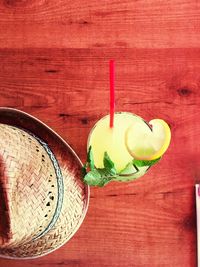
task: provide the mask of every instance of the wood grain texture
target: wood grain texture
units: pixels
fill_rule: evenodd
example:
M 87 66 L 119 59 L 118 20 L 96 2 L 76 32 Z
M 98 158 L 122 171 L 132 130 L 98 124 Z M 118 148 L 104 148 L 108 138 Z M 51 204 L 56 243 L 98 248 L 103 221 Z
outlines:
M 92 187 L 89 211 L 81 228 L 69 243 L 48 256 L 36 260 L 18 261 L 0 259 L 0 267 L 42 266 L 97 267 L 196 267 L 196 236 L 194 184 L 200 181 L 200 129 L 199 125 L 200 103 L 200 29 L 200 2 L 193 0 L 175 0 L 171 1 L 149 0 L 128 1 L 64 0 L 0 0 L 0 106 L 15 107 L 30 113 L 45 122 L 61 135 L 73 147 L 83 162 L 86 157 L 86 145 L 89 132 L 94 123 L 109 111 L 109 101 L 108 60 L 112 58 L 116 59 L 116 104 L 117 110 L 134 112 L 147 120 L 158 117 L 165 119 L 172 127 L 172 143 L 167 153 L 161 162 L 150 170 L 146 176 L 130 183 L 112 183 L 101 189 Z
M 119 0 L 111 1 L 103 0 L 99 1 L 93 0 L 69 0 L 67 1 L 59 0 L 0 0 L 0 47 L 9 48 L 43 47 L 46 48 L 93 48 L 111 47 L 146 48 L 170 48 L 168 47 L 180 48 L 199 47 L 200 43 L 200 2 L 195 0 L 172 0 L 168 1 L 152 0 Z
M 0 267 L 20 267 L 25 263 L 27 267 L 39 266 L 101 267 L 193 267 L 196 263 L 196 236 L 194 184 L 200 181 L 200 129 L 199 125 L 200 103 L 200 49 L 108 49 L 35 49 L 0 49 L 0 106 L 6 106 L 18 108 L 37 117 L 46 123 L 56 131 L 73 147 L 83 162 L 86 158 L 86 147 L 87 137 L 91 128 L 95 122 L 109 111 L 109 99 L 108 60 L 114 57 L 116 61 L 116 107 L 118 111 L 129 111 L 137 114 L 148 120 L 158 117 L 165 119 L 170 125 L 172 130 L 172 143 L 167 153 L 159 164 L 151 169 L 147 175 L 133 182 L 125 183 L 112 183 L 101 189 L 97 188 L 91 188 L 91 197 L 89 210 L 83 224 L 78 232 L 69 243 L 51 254 L 42 258 L 24 261 L 0 260 Z

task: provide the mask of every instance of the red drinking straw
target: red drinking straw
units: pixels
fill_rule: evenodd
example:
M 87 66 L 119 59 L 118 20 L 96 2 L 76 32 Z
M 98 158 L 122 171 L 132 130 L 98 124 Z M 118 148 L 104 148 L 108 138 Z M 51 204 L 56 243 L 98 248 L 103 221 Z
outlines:
M 114 92 L 115 94 L 114 87 L 114 75 L 115 69 L 114 60 L 110 60 L 109 64 L 110 74 L 110 127 L 111 129 L 114 125 L 114 120 L 115 104 L 115 96 Z

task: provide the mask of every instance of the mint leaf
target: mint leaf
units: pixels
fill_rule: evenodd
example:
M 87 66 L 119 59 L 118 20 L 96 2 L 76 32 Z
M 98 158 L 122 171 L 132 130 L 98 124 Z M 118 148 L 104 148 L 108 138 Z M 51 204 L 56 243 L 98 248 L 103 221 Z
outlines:
M 107 152 L 106 153 L 105 151 L 103 160 L 104 166 L 106 169 L 110 169 L 114 168 L 114 164 L 110 158 Z
M 95 169 L 94 160 L 93 154 L 92 151 L 92 147 L 90 146 L 88 151 L 87 158 L 87 163 L 85 164 L 89 163 L 88 164 L 91 170 L 94 170 Z
M 147 161 L 149 160 L 140 160 L 134 159 L 133 161 L 133 165 L 138 166 L 136 167 L 151 166 L 158 162 L 161 158 L 160 156 L 160 158 L 153 160 Z
M 101 175 L 98 171 L 99 170 L 95 169 L 87 173 L 84 177 L 84 182 L 89 185 L 95 186 L 100 185 L 98 184 L 102 181 L 100 181 Z
M 110 176 L 110 173 L 104 169 L 95 169 L 87 173 L 84 177 L 84 182 L 89 185 L 92 186 L 97 186 L 101 187 L 108 183 L 109 182 L 114 179 L 114 176 Z
M 111 175 L 116 175 L 117 171 L 116 170 L 113 162 L 110 158 L 107 152 L 106 153 L 105 151 L 103 160 L 104 166 L 104 167 L 110 174 Z
M 117 176 L 117 172 L 115 168 L 114 164 L 110 158 L 107 152 L 104 153 L 103 164 L 104 164 L 104 168 L 96 168 L 95 163 L 94 165 L 94 160 L 92 151 L 92 147 L 90 145 L 87 156 L 87 161 L 82 168 L 82 171 L 84 182 L 89 185 L 94 186 L 103 186 L 112 180 L 114 180 Z M 88 168 L 88 166 L 90 170 L 91 171 L 87 172 Z
M 110 170 L 103 168 L 105 169 L 97 169 L 99 173 L 101 176 L 101 180 L 98 186 L 102 186 L 101 187 L 108 183 L 109 182 L 115 179 L 116 175 Z

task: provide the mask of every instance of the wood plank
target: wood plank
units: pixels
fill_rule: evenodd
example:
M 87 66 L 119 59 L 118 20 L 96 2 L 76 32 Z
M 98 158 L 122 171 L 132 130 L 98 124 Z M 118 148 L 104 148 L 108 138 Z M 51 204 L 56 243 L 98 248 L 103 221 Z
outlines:
M 172 143 L 167 153 L 159 164 L 151 169 L 147 175 L 133 182 L 127 183 L 112 183 L 103 188 L 92 188 L 90 206 L 85 220 L 79 231 L 68 244 L 48 256 L 26 262 L 26 266 L 58 266 L 83 267 L 87 266 L 138 267 L 174 267 L 191 267 L 196 265 L 196 237 L 194 184 L 200 181 L 200 160 L 199 156 L 200 148 L 200 129 L 199 125 L 200 99 L 199 85 L 200 77 L 200 49 L 106 49 L 0 49 L 0 105 L 14 107 L 24 110 L 39 118 L 50 126 L 69 142 L 83 161 L 86 157 L 86 145 L 88 133 L 95 122 L 108 112 L 108 61 L 111 57 L 116 59 L 116 86 L 117 110 L 134 112 L 147 120 L 160 116 L 170 124 L 172 131 Z M 0 266 L 16 267 L 20 266 L 25 262 L 5 260 L 0 259 Z
M 90 0 L 76 0 L 64 1 L 60 0 L 20 1 L 2 0 L 0 3 L 0 47 L 7 48 L 43 47 L 50 48 L 93 48 L 111 47 L 164 48 L 171 47 L 175 48 L 179 47 L 184 48 L 195 47 L 199 47 L 200 43 L 200 5 L 199 1 L 193 0 L 178 0 L 168 1 L 142 0 L 136 1 L 128 0 L 102 1 Z

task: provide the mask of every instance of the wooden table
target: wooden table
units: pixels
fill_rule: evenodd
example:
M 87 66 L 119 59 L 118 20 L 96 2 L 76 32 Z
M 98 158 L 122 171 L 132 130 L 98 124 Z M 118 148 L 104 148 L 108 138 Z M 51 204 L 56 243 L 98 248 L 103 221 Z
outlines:
M 116 110 L 121 111 L 131 111 L 148 120 L 159 117 L 164 119 L 170 124 L 172 131 L 172 142 L 168 151 L 159 164 L 151 169 L 147 175 L 133 182 L 125 183 L 112 183 L 103 188 L 91 188 L 90 206 L 86 218 L 79 231 L 66 245 L 49 255 L 35 260 L 19 261 L 0 259 L 0 267 L 16 267 L 27 266 L 58 267 L 62 266 L 79 267 L 191 267 L 196 266 L 196 223 L 194 185 L 200 181 L 200 51 L 200 2 L 193 0 L 183 0 L 163 1 L 155 0 L 123 1 L 71 0 L 67 1 L 61 0 L 1 0 L 0 5 L 0 105 L 17 108 L 30 113 L 45 122 L 62 136 L 78 154 L 83 162 L 86 158 L 86 144 L 89 131 L 96 121 L 109 112 L 109 98 L 108 61 L 113 57 L 116 61 Z

